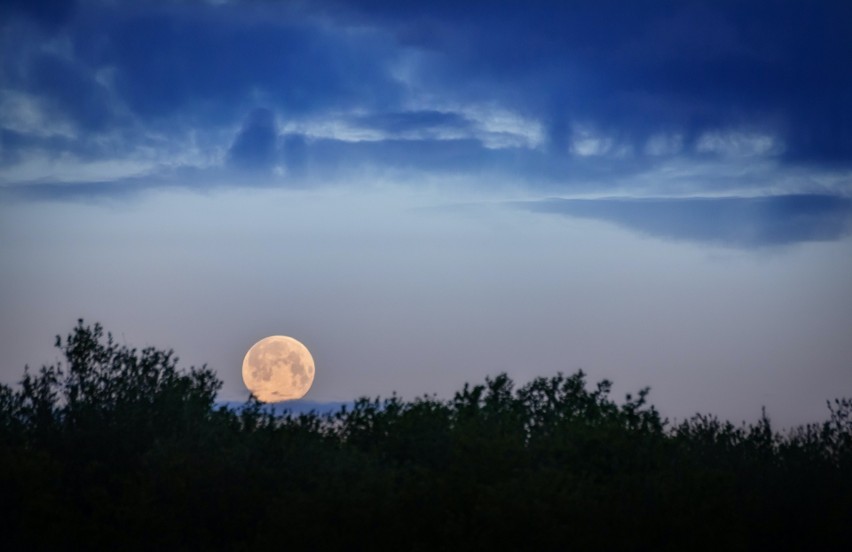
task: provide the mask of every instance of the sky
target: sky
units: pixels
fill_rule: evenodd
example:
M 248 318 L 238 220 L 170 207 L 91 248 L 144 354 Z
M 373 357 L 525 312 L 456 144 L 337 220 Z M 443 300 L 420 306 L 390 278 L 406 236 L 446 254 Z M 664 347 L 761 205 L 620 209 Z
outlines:
M 592 382 L 609 377 L 618 396 L 649 385 L 651 402 L 674 421 L 702 411 L 735 421 L 757 419 L 763 405 L 774 422 L 788 426 L 827 418 L 826 401 L 852 392 L 852 2 L 687 0 L 526 2 L 246 1 L 12 0 L 0 8 L 0 382 L 15 384 L 27 365 L 34 368 L 60 360 L 53 336 L 69 333 L 78 318 L 101 323 L 124 344 L 174 349 L 185 366 L 207 364 L 223 382 L 221 401 L 247 399 L 240 375 L 242 358 L 253 343 L 266 335 L 291 335 L 308 346 L 316 362 L 316 380 L 305 400 L 334 404 L 361 396 L 448 397 L 464 384 L 506 371 L 519 385 L 535 377 L 585 370 Z

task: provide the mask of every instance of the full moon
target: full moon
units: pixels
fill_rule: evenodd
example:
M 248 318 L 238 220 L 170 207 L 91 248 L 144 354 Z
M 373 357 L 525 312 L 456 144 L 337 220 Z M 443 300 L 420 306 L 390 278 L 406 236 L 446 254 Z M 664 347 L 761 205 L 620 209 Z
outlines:
M 246 354 L 242 366 L 242 377 L 247 388 L 262 402 L 276 402 L 301 398 L 305 395 L 313 383 L 315 372 L 314 360 L 305 345 L 295 339 L 285 336 L 269 336 L 255 343 Z

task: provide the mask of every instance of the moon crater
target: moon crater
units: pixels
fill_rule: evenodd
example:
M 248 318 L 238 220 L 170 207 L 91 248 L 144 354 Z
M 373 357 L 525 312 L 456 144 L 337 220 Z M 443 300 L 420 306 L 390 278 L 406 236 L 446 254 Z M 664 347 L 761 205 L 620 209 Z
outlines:
M 285 336 L 270 336 L 259 341 L 250 348 L 243 361 L 242 374 L 245 385 L 262 402 L 274 402 L 302 398 L 312 385 L 315 374 L 314 360 L 306 347 L 298 340 Z

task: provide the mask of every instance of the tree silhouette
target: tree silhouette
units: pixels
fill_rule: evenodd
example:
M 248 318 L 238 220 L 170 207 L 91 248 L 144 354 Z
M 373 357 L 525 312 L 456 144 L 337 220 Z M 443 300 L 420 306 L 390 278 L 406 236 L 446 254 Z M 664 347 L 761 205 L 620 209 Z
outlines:
M 852 401 L 841 398 L 829 404 L 829 420 L 779 433 L 765 414 L 756 423 L 736 425 L 703 414 L 672 426 L 648 402 L 647 388 L 619 403 L 610 397 L 612 385 L 606 380 L 590 387 L 583 372 L 537 379 L 519 387 L 504 373 L 464 387 L 446 401 L 428 395 L 414 400 L 362 398 L 332 414 L 276 414 L 254 399 L 237 408 L 218 407 L 214 399 L 222 384 L 208 367 L 181 369 L 173 352 L 119 345 L 98 325 L 85 325 L 81 319 L 66 338 L 55 341 L 65 361 L 33 372 L 26 368 L 19 386 L 0 385 L 0 522 L 6 549 L 40 548 L 239 549 L 288 545 L 326 549 L 363 548 L 416 550 L 506 548 L 560 549 L 613 547 L 676 549 L 843 547 L 852 537 Z

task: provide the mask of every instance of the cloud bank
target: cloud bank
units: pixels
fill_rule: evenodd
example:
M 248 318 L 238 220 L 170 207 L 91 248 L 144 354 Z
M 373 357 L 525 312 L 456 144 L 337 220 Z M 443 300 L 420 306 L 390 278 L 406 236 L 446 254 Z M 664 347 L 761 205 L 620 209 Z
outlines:
M 319 182 L 348 182 L 353 174 L 392 175 L 408 183 L 446 178 L 486 192 L 505 184 L 540 197 L 584 193 L 639 196 L 765 195 L 849 197 L 852 178 L 852 42 L 847 31 L 852 9 L 848 2 L 696 1 L 529 3 L 435 2 L 418 6 L 388 2 L 149 2 L 138 4 L 82 0 L 75 2 L 12 2 L 0 11 L 3 55 L 0 62 L 0 180 L 5 195 L 63 198 L 105 194 L 126 194 L 152 187 L 311 186 Z

